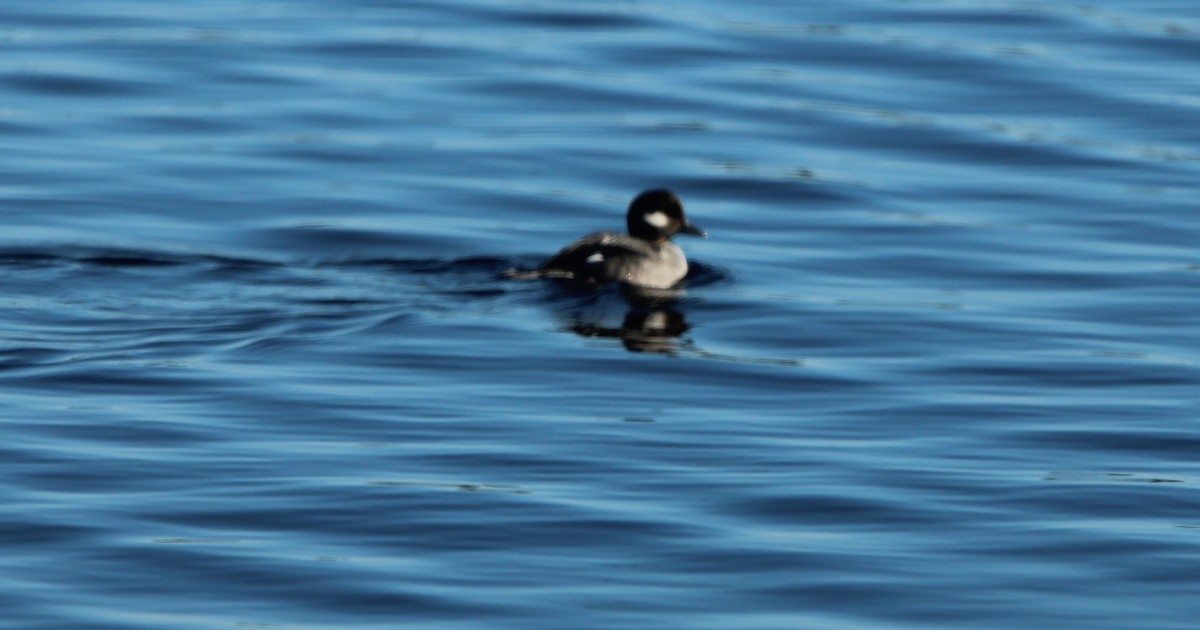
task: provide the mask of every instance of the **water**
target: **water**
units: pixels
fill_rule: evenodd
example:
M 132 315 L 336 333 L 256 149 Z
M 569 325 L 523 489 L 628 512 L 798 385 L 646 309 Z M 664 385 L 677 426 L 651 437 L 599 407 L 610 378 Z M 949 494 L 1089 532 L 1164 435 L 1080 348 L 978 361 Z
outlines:
M 1200 213 L 1200 72 L 1200 11 L 1192 2 L 935 0 L 838 2 L 532 2 L 520 0 L 158 3 L 9 0 L 0 9 L 0 276 L 0 614 L 9 628 L 1193 628 L 1200 611 L 1200 325 Z M 621 226 L 625 203 L 642 188 L 673 187 L 710 240 L 680 239 L 695 267 L 685 294 L 666 304 L 503 279 L 504 269 L 532 265 L 582 233 Z

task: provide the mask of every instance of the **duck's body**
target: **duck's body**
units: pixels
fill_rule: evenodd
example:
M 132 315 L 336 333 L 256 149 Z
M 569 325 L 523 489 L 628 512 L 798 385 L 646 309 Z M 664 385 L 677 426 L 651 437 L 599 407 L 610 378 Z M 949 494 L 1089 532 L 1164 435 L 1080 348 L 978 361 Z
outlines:
M 618 282 L 649 288 L 669 288 L 687 276 L 688 264 L 683 252 L 670 238 L 679 233 L 706 237 L 705 233 L 688 221 L 678 197 L 668 190 L 652 190 L 643 193 L 633 200 L 626 215 L 629 234 L 599 232 L 586 236 L 566 247 L 540 266 L 535 273 L 540 277 L 563 278 L 591 284 Z
M 565 278 L 588 283 L 622 282 L 634 285 L 657 288 L 671 287 L 687 275 L 688 263 L 680 247 L 669 240 L 653 242 L 613 232 L 599 232 L 585 237 L 563 249 L 540 268 L 544 276 Z

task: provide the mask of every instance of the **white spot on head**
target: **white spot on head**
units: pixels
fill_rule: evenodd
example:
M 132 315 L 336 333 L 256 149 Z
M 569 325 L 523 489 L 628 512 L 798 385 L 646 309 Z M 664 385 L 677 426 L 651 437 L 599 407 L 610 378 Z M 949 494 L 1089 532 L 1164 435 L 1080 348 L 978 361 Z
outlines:
M 643 216 L 646 223 L 660 229 L 665 228 L 670 223 L 670 219 L 663 211 L 656 211 Z
M 604 255 L 600 252 L 596 252 L 589 255 L 586 259 L 586 263 L 591 264 L 595 264 L 600 263 L 604 261 Z

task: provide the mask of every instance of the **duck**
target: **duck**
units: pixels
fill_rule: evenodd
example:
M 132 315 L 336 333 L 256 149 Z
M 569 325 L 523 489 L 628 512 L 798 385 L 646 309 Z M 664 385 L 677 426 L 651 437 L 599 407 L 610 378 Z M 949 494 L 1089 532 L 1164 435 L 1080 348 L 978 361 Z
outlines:
M 564 279 L 590 285 L 617 283 L 643 288 L 664 289 L 676 286 L 688 273 L 688 262 L 681 248 L 670 239 L 679 234 L 708 238 L 706 232 L 689 221 L 679 196 L 667 189 L 652 189 L 638 194 L 628 206 L 626 218 L 627 234 L 606 231 L 590 234 L 568 245 L 527 275 L 536 277 Z

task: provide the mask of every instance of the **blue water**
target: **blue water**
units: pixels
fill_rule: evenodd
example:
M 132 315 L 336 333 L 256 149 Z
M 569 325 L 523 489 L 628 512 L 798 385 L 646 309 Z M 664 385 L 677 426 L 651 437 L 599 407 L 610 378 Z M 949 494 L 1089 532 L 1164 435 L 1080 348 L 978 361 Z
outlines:
M 0 623 L 4 628 L 992 628 L 1195 628 L 1200 606 L 1200 9 L 1193 0 L 756 2 L 253 0 L 183 3 L 6 0 L 0 7 Z M 533 265 L 584 232 L 622 228 L 625 204 L 643 188 L 672 187 L 711 239 L 679 239 L 694 265 L 685 294 L 649 304 L 613 289 L 591 292 L 504 278 L 504 269 Z

